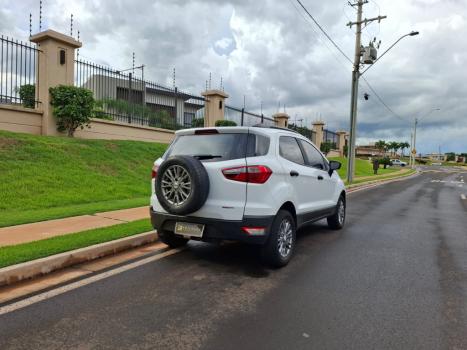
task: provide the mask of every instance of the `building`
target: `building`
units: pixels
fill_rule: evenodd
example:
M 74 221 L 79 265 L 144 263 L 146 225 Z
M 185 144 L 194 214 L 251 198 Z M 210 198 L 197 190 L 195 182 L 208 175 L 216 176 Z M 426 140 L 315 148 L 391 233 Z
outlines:
M 137 105 L 145 106 L 154 112 L 161 112 L 165 111 L 167 115 L 175 119 L 177 124 L 185 126 L 191 126 L 193 120 L 204 107 L 204 98 L 186 93 L 160 85 L 137 79 L 133 79 L 122 76 L 122 78 L 98 74 L 93 74 L 86 80 L 82 86 L 91 90 L 96 100 L 113 100 L 126 101 L 132 104 Z M 114 115 L 116 111 L 107 111 Z
M 445 154 L 437 153 L 429 153 L 431 154 L 427 154 L 425 157 L 432 161 L 446 161 L 446 157 L 447 158 Z
M 384 151 L 379 150 L 381 149 L 376 148 L 375 144 L 371 144 L 367 145 L 360 145 L 356 147 L 356 156 L 359 157 L 383 157 L 384 155 Z

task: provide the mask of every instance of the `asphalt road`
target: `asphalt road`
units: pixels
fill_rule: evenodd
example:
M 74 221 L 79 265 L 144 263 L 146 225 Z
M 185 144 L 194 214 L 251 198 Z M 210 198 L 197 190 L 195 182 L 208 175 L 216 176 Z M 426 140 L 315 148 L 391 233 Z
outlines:
M 218 246 L 200 243 L 190 244 L 187 250 L 12 312 L 0 316 L 0 349 L 300 349 L 467 349 L 467 201 L 460 196 L 467 193 L 467 174 L 454 173 L 449 169 L 436 172 L 427 172 L 413 178 L 354 193 L 349 196 L 347 224 L 343 231 L 329 231 L 323 221 L 300 231 L 296 256 L 285 269 L 273 270 L 263 267 L 254 247 L 236 244 Z

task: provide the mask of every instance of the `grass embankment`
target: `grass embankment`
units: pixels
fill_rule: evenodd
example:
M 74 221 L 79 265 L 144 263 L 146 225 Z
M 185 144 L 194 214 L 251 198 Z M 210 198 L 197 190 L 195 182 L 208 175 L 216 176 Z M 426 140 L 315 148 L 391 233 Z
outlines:
M 49 256 L 85 247 L 118 239 L 146 232 L 152 231 L 153 229 L 148 219 L 143 219 L 133 222 L 115 225 L 108 227 L 89 230 L 32 242 L 12 246 L 0 247 L 0 268 Z
M 148 142 L 104 140 L 88 140 L 60 137 L 38 136 L 0 131 L 0 227 L 78 215 L 89 214 L 97 212 L 142 206 L 148 204 L 150 193 L 150 174 L 153 161 L 165 151 L 167 145 Z
M 368 160 L 361 159 L 357 158 L 355 161 L 355 176 L 356 178 L 360 177 L 373 176 L 377 177 L 399 171 L 402 168 L 396 167 L 389 167 L 385 169 L 381 165 L 376 176 L 374 174 L 373 167 L 372 163 Z M 347 170 L 347 158 L 341 157 L 337 157 L 333 158 L 330 158 L 330 160 L 335 160 L 341 162 L 342 165 L 338 172 L 341 178 L 346 178 Z

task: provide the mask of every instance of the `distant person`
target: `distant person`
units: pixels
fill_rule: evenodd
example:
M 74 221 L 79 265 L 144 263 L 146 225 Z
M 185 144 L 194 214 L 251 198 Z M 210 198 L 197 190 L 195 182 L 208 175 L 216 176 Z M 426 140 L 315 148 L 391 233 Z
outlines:
M 373 162 L 373 167 L 374 173 L 376 176 L 379 168 L 379 161 L 378 159 L 374 159 Z

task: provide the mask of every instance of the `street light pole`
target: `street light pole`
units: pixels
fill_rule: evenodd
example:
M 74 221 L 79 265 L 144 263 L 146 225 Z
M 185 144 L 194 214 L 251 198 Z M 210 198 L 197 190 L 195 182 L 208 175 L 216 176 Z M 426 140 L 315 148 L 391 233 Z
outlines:
M 358 8 L 357 13 L 357 22 L 351 22 L 347 25 L 351 26 L 355 24 L 357 25 L 356 37 L 355 54 L 354 65 L 352 73 L 351 104 L 350 129 L 350 135 L 348 155 L 348 162 L 347 181 L 349 185 L 353 182 L 355 171 L 355 150 L 356 136 L 357 114 L 358 88 L 358 84 L 359 78 L 400 41 L 407 36 L 415 36 L 420 33 L 416 30 L 402 36 L 395 42 L 377 59 L 367 68 L 362 72 L 359 71 L 360 66 L 361 48 L 361 24 L 370 22 L 376 20 L 380 21 L 382 19 L 386 18 L 386 16 L 379 16 L 375 18 L 362 20 L 362 5 L 368 2 L 365 0 L 359 0 L 357 4 Z
M 413 148 L 411 152 L 413 157 L 412 169 L 413 168 L 415 168 L 416 158 L 416 135 L 418 120 L 418 118 L 415 118 L 414 125 L 413 142 Z
M 414 123 L 414 131 L 413 146 L 411 152 L 413 155 L 413 161 L 412 168 L 416 167 L 415 166 L 416 154 L 416 137 L 417 127 L 419 119 L 417 118 L 415 118 Z M 421 118 L 426 117 L 433 113 L 435 111 L 440 111 L 440 108 L 433 108 L 430 112 L 423 116 Z

